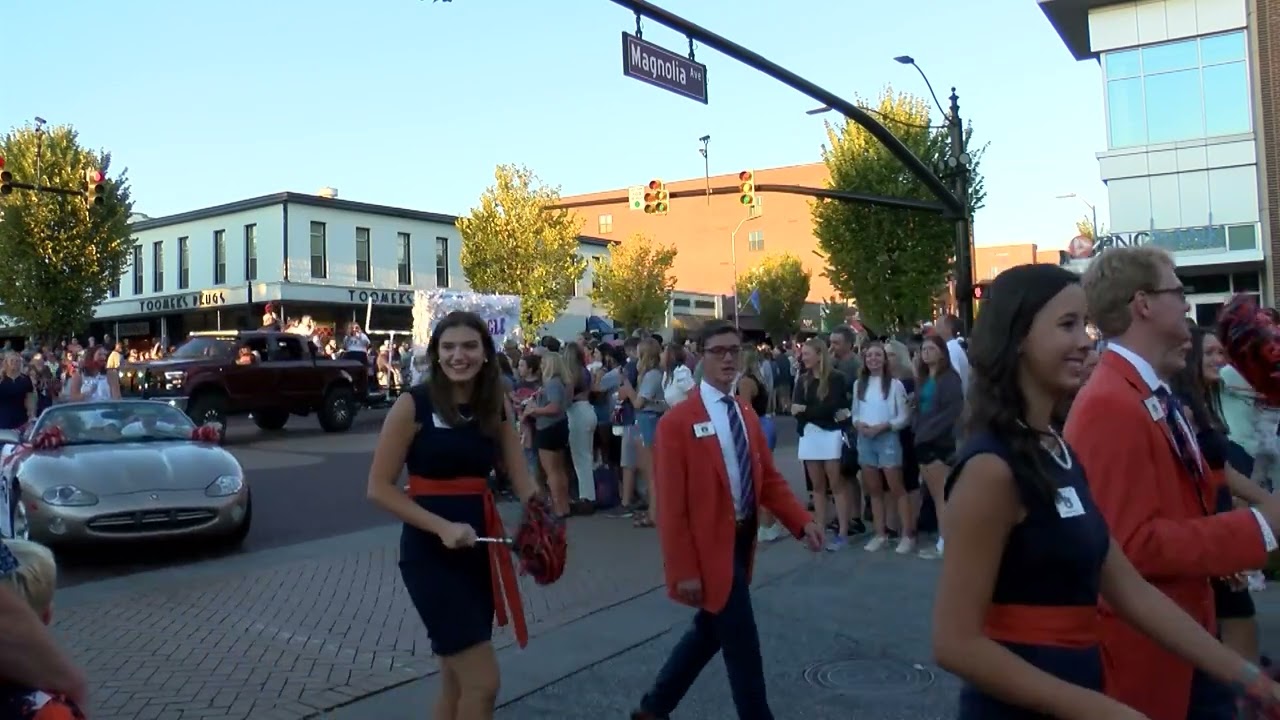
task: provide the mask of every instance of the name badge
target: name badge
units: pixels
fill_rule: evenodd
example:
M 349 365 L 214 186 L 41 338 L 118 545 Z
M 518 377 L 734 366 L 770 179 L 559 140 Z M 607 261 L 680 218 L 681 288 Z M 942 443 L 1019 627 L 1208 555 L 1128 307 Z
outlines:
M 708 422 L 698 423 L 693 426 L 694 437 L 699 439 L 714 436 L 715 434 L 715 430 L 713 425 L 709 420 Z
M 447 423 L 439 414 L 433 412 L 432 417 L 434 427 L 444 429 L 452 429 L 452 426 Z
M 1145 405 L 1152 419 L 1156 421 L 1162 420 L 1165 416 L 1164 409 L 1158 398 L 1154 397 L 1150 397 L 1145 400 Z
M 1075 488 L 1068 487 L 1058 489 L 1057 498 L 1055 504 L 1059 516 L 1063 518 L 1069 518 L 1084 515 L 1085 511 L 1079 498 Z

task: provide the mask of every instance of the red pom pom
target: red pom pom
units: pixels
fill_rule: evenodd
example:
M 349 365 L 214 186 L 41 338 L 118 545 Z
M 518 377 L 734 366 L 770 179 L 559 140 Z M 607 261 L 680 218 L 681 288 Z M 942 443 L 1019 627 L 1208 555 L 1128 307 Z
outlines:
M 1232 365 L 1265 403 L 1280 406 L 1280 333 L 1271 317 L 1251 296 L 1237 295 L 1224 307 L 1219 320 L 1218 336 Z
M 192 441 L 215 444 L 220 442 L 221 436 L 221 426 L 217 423 L 210 423 L 198 427 L 193 430 L 191 435 Z
M 513 539 L 512 549 L 519 559 L 522 574 L 530 575 L 538 585 L 545 585 L 556 582 L 563 574 L 567 558 L 567 535 L 564 522 L 554 514 L 542 499 L 535 497 L 526 502 L 522 521 Z
M 66 438 L 60 426 L 52 425 L 43 430 L 33 438 L 30 443 L 32 448 L 42 450 L 55 449 L 65 444 Z

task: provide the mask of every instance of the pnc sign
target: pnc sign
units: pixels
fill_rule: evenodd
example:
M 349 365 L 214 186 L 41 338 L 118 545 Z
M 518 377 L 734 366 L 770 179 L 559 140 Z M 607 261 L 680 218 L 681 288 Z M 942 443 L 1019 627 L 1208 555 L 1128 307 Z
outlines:
M 648 42 L 623 31 L 622 36 L 623 62 L 623 75 L 630 77 L 702 103 L 708 104 L 706 66 L 688 58 Z

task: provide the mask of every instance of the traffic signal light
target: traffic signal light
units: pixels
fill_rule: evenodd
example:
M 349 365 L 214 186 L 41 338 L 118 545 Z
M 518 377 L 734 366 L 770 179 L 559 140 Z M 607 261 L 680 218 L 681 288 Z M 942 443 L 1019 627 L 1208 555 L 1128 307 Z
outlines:
M 99 170 L 89 170 L 85 172 L 86 184 L 86 200 L 89 205 L 102 205 L 105 201 L 105 175 Z
M 740 189 L 740 203 L 744 206 L 751 207 L 758 205 L 758 199 L 754 177 L 754 171 L 750 170 L 745 170 L 739 173 Z
M 669 208 L 669 195 L 663 181 L 659 179 L 654 179 L 649 182 L 644 195 L 644 213 L 650 214 L 667 215 Z
M 4 169 L 5 167 L 5 161 L 3 157 L 0 157 L 0 195 L 7 195 L 11 194 L 13 190 L 12 183 L 12 173 Z
M 977 283 L 973 285 L 972 292 L 972 296 L 974 300 L 982 300 L 989 299 L 989 283 Z

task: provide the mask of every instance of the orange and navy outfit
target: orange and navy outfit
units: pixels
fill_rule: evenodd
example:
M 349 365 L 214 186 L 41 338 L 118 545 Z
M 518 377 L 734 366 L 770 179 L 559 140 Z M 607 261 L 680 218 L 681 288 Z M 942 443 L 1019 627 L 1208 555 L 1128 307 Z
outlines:
M 1111 543 L 1106 522 L 1094 504 L 1082 467 L 1072 453 L 1071 469 L 1065 469 L 1045 453 L 1039 466 L 1059 487 L 1058 503 L 1051 502 L 1040 493 L 1029 469 L 1016 464 L 1006 443 L 991 433 L 972 436 L 961 449 L 947 485 L 948 494 L 966 462 L 979 454 L 995 454 L 1009 464 L 1027 516 L 1012 529 L 1003 552 L 983 633 L 1038 668 L 1067 682 L 1101 692 L 1103 683 L 1098 606 L 1102 568 Z M 961 689 L 959 720 L 1028 720 L 1045 716 L 1010 705 L 968 684 Z
M 471 549 L 447 549 L 436 535 L 406 524 L 402 531 L 400 547 L 401 578 L 426 628 L 434 654 L 449 657 L 491 639 L 495 616 L 500 626 L 512 620 L 519 644 L 527 644 L 527 631 L 509 548 L 502 544 L 481 544 Z M 420 427 L 407 452 L 406 465 L 410 478 L 408 492 L 420 506 L 447 520 L 472 525 L 480 536 L 505 535 L 487 480 L 500 454 L 499 441 L 484 434 L 473 421 L 451 428 L 433 410 L 425 383 L 407 391 L 415 404 L 415 421 Z M 461 407 L 464 418 L 469 408 Z
M 85 717 L 75 704 L 61 696 L 37 691 L 27 691 L 6 687 L 0 687 L 0 720 L 85 720 Z

